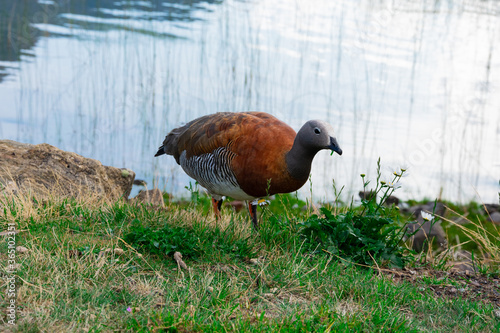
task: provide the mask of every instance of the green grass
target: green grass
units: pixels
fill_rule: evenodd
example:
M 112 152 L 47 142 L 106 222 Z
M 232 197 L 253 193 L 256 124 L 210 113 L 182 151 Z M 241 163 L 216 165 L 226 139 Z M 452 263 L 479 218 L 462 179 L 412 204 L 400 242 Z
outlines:
M 56 199 L 39 201 L 17 198 L 12 201 L 1 199 L 1 231 L 8 222 L 15 222 L 18 230 L 17 245 L 28 247 L 29 253 L 18 254 L 16 259 L 19 265 L 17 284 L 18 326 L 13 328 L 3 323 L 0 330 L 12 329 L 19 332 L 102 332 L 123 331 L 127 332 L 248 331 L 292 332 L 315 331 L 325 332 L 346 331 L 499 331 L 500 321 L 494 314 L 495 304 L 465 297 L 438 297 L 429 287 L 436 285 L 462 286 L 453 280 L 423 277 L 414 282 L 393 279 L 383 260 L 367 267 L 349 261 L 347 256 L 333 256 L 324 251 L 310 251 L 311 240 L 304 232 L 306 221 L 323 218 L 332 221 L 338 215 L 349 211 L 356 216 L 366 216 L 362 208 L 343 208 L 343 213 L 326 215 L 296 206 L 293 196 L 280 196 L 262 213 L 261 230 L 253 231 L 246 212 L 236 213 L 226 206 L 221 221 L 216 221 L 199 203 L 187 204 L 169 203 L 165 210 L 119 203 L 110 204 Z M 180 269 L 171 254 L 176 251 L 183 253 L 188 270 Z M 6 309 L 5 284 L 0 287 L 0 309 Z M 0 262 L 6 262 L 6 241 L 0 240 Z M 108 249 L 124 249 L 123 254 L 101 251 Z

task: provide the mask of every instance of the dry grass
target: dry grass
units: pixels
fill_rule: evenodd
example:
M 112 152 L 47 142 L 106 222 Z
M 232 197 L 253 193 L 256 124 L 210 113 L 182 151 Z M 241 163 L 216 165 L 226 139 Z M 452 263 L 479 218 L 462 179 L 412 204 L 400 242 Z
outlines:
M 460 229 L 469 239 L 468 241 L 477 243 L 480 253 L 478 260 L 483 264 L 493 265 L 498 266 L 500 263 L 500 228 L 494 224 L 490 223 L 489 222 L 490 228 L 486 228 L 485 224 L 462 215 L 447 206 L 446 208 L 455 215 L 460 217 L 462 221 L 461 223 L 457 223 L 453 220 L 445 218 L 442 219 L 448 222 Z M 458 244 L 454 247 L 459 247 L 464 244 Z M 466 228 L 465 224 L 469 224 Z

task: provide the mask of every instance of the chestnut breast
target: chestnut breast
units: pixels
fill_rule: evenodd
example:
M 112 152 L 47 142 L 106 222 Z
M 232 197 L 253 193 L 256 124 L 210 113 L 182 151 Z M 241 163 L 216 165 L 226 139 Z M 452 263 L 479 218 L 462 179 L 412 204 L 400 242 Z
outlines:
M 285 156 L 292 148 L 296 133 L 291 127 L 279 120 L 266 114 L 248 119 L 242 125 L 240 135 L 234 142 L 230 149 L 237 154 L 232 163 L 232 169 L 243 191 L 255 197 L 261 197 L 278 193 L 285 193 L 292 192 L 300 188 L 304 184 L 307 179 L 299 180 L 292 178 L 286 165 Z

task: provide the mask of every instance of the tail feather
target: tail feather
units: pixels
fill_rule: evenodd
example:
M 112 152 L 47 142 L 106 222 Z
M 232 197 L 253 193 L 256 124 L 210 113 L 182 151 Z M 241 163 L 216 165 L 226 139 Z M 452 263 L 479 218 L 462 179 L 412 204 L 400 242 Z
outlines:
M 179 163 L 179 156 L 180 154 L 178 146 L 180 136 L 185 132 L 189 125 L 189 124 L 185 125 L 185 126 L 172 130 L 165 138 L 164 142 L 159 148 L 155 156 L 159 156 L 164 154 L 171 155 L 176 159 L 177 163 Z

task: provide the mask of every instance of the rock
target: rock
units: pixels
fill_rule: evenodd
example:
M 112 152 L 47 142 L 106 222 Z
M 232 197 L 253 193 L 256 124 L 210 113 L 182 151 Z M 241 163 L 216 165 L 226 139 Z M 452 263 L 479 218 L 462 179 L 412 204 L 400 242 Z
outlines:
M 387 197 L 385 203 L 385 204 L 390 206 L 391 205 L 393 204 L 397 206 L 398 204 L 399 206 L 400 200 L 400 199 L 395 196 L 394 196 L 390 195 L 392 196 Z
M 500 205 L 498 204 L 484 204 L 483 210 L 484 208 L 487 215 L 488 213 L 491 214 L 495 212 L 500 212 Z
M 236 200 L 228 202 L 227 201 L 226 205 L 230 206 L 237 212 L 239 212 L 246 206 L 244 201 Z
M 19 143 L 11 140 L 0 140 L 0 192 L 6 192 L 29 191 L 33 194 L 45 195 L 50 194 L 77 197 L 90 194 L 113 201 L 117 200 L 122 197 L 127 198 L 130 193 L 135 176 L 134 171 L 127 169 L 122 169 L 102 165 L 99 161 L 83 157 L 75 153 L 64 151 L 48 144 L 41 144 L 35 145 Z
M 454 272 L 467 272 L 474 271 L 474 267 L 473 267 L 472 263 L 464 262 L 458 262 L 456 263 L 452 263 L 451 267 L 451 271 Z
M 360 199 L 365 200 L 370 200 L 374 199 L 375 195 L 376 195 L 374 191 L 372 190 L 368 191 L 359 191 L 358 196 L 359 194 Z M 392 196 L 392 195 L 388 197 L 385 200 L 384 204 L 389 206 L 393 204 L 397 206 L 400 202 L 400 199 L 395 196 Z
M 136 179 L 133 181 L 133 185 L 142 186 L 147 186 L 147 182 L 143 180 L 139 179 Z
M 445 233 L 442 227 L 439 222 L 431 221 L 425 221 L 420 213 L 416 221 L 408 224 L 407 227 L 407 234 L 410 235 L 416 231 L 414 235 L 409 237 L 412 244 L 412 248 L 417 252 L 422 252 L 428 248 L 428 243 L 432 242 L 442 248 L 446 248 L 447 244 Z
M 163 198 L 163 193 L 158 189 L 154 189 L 150 190 L 146 190 L 140 191 L 138 195 L 131 200 L 132 203 L 137 203 L 150 204 L 154 206 L 164 207 L 165 206 Z
M 410 213 L 412 213 L 415 217 L 416 218 L 421 215 L 421 211 L 423 210 L 427 212 L 432 213 L 437 216 L 444 216 L 445 211 L 446 209 L 443 203 L 439 202 L 435 203 L 434 201 L 430 201 L 425 204 L 421 205 L 413 206 L 409 208 Z
M 450 268 L 451 266 L 451 271 L 456 272 L 462 272 L 467 274 L 467 272 L 476 272 L 475 266 L 472 260 L 472 255 L 469 251 L 463 250 L 456 250 L 451 253 L 453 258 L 453 261 L 449 263 Z
M 488 218 L 488 220 L 496 224 L 500 224 L 500 212 L 496 211 L 492 213 L 491 212 Z
M 375 195 L 375 192 L 372 190 L 368 190 L 370 191 L 359 191 L 358 196 L 359 194 L 360 199 L 365 200 L 370 200 L 374 199 Z

